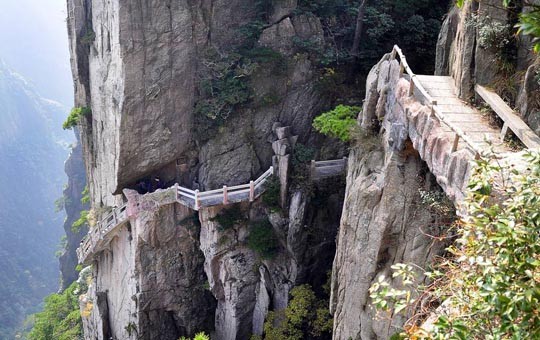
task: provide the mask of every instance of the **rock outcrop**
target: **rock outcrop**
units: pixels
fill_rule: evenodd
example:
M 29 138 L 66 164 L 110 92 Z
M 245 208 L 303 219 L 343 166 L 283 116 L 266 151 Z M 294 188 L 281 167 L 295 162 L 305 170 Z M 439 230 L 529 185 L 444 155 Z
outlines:
M 332 284 L 330 309 L 334 316 L 334 339 L 386 339 L 398 329 L 405 320 L 401 315 L 391 318 L 378 318 L 376 310 L 371 307 L 368 289 L 381 274 L 391 278 L 390 266 L 397 263 L 408 263 L 424 267 L 447 246 L 445 242 L 437 241 L 437 237 L 443 235 L 452 219 L 453 205 L 448 201 L 448 214 L 442 214 L 422 198 L 427 194 L 440 197 L 440 204 L 444 205 L 445 191 L 453 201 L 460 202 L 470 169 L 469 162 L 471 155 L 463 154 L 459 151 L 450 155 L 444 141 L 439 139 L 443 134 L 437 121 L 430 114 L 430 110 L 407 96 L 408 82 L 400 78 L 398 62 L 389 60 L 388 55 L 369 73 L 367 85 L 367 97 L 358 122 L 365 127 L 363 137 L 350 154 L 345 199 L 332 275 Z M 377 126 L 373 121 L 380 122 L 380 131 Z
M 80 211 L 88 209 L 88 204 L 81 201 L 86 184 L 85 170 L 81 145 L 79 141 L 72 149 L 68 159 L 65 164 L 65 172 L 68 178 L 68 182 L 63 193 L 64 208 L 66 213 L 66 218 L 64 222 L 64 228 L 66 236 L 66 246 L 64 252 L 59 259 L 60 264 L 61 280 L 62 289 L 66 288 L 72 283 L 77 280 L 78 276 L 76 269 L 78 262 L 76 250 L 79 246 L 82 239 L 88 230 L 86 225 L 82 225 L 80 229 L 74 231 L 72 225 L 80 216 Z M 76 135 L 78 138 L 78 131 Z

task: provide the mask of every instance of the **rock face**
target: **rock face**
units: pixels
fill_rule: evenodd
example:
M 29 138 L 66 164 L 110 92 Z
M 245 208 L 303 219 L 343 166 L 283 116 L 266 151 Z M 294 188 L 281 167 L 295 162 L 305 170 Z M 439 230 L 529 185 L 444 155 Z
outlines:
M 208 190 L 247 182 L 257 177 L 272 164 L 274 132 L 276 121 L 289 128 L 295 142 L 324 147 L 326 157 L 343 156 L 342 150 L 312 132 L 311 121 L 328 102 L 317 92 L 313 67 L 308 58 L 294 58 L 294 37 L 323 41 L 322 25 L 316 16 L 295 16 L 296 1 L 273 1 L 266 26 L 254 46 L 271 48 L 281 53 L 286 65 L 279 73 L 270 67 L 260 67 L 251 74 L 249 84 L 253 92 L 250 104 L 236 109 L 219 127 L 201 129 L 195 107 L 201 97 L 200 83 L 208 67 L 208 54 L 227 54 L 243 41 L 238 29 L 253 22 L 257 14 L 256 2 L 245 0 L 179 1 L 149 0 L 137 4 L 124 0 L 68 0 L 68 18 L 74 78 L 76 85 L 76 106 L 91 107 L 92 113 L 81 121 L 81 139 L 93 209 L 98 215 L 123 202 L 122 189 L 134 188 L 141 179 L 158 176 L 169 184 L 176 182 L 193 189 Z M 92 283 L 82 305 L 86 339 L 174 339 L 203 330 L 216 333 L 219 339 L 247 339 L 253 333 L 260 333 L 267 310 L 285 308 L 289 289 L 299 283 L 324 281 L 311 270 L 318 267 L 323 274 L 330 267 L 341 204 L 338 187 L 330 190 L 332 194 L 327 207 L 310 204 L 311 196 L 298 189 L 283 201 L 292 201 L 288 213 L 274 214 L 270 219 L 281 243 L 281 251 L 276 260 L 263 261 L 245 245 L 249 224 L 227 233 L 220 232 L 212 219 L 222 208 L 203 210 L 197 216 L 176 204 L 157 209 L 131 191 L 124 191 L 124 195 L 144 206 L 110 243 L 109 250 L 94 259 Z M 256 204 L 244 208 L 246 216 L 254 220 L 266 218 L 267 211 Z M 186 227 L 184 221 L 199 220 L 202 226 Z M 310 237 L 312 229 L 320 231 L 320 235 Z
M 72 149 L 68 159 L 65 164 L 65 172 L 68 178 L 68 183 L 63 193 L 64 201 L 64 206 L 66 213 L 66 218 L 64 222 L 64 229 L 67 237 L 65 250 L 59 260 L 60 264 L 62 290 L 66 288 L 72 283 L 77 280 L 78 276 L 76 269 L 78 262 L 76 250 L 84 236 L 88 230 L 85 224 L 76 233 L 72 229 L 72 225 L 80 216 L 80 211 L 88 209 L 88 204 L 81 203 L 82 193 L 86 185 L 86 177 L 81 145 L 79 141 Z
M 378 318 L 370 303 L 368 288 L 381 274 L 391 278 L 390 266 L 397 263 L 408 263 L 424 267 L 447 246 L 442 242 L 437 242 L 429 235 L 438 236 L 446 232 L 445 227 L 451 220 L 451 216 L 444 216 L 421 198 L 423 193 L 445 196 L 438 182 L 442 184 L 452 200 L 459 201 L 463 196 L 463 190 L 469 170 L 468 157 L 455 152 L 456 161 L 464 165 L 447 169 L 440 160 L 446 158 L 444 143 L 436 142 L 439 128 L 429 117 L 429 111 L 401 94 L 408 89 L 408 82 L 399 80 L 399 64 L 386 58 L 373 68 L 368 78 L 366 99 L 359 123 L 369 128 L 362 140 L 350 155 L 345 199 L 332 275 L 331 310 L 334 316 L 334 339 L 386 339 L 405 321 L 400 315 L 390 319 Z M 381 122 L 380 134 L 373 129 L 373 120 Z M 428 161 L 427 165 L 420 156 Z M 428 169 L 433 169 L 434 175 Z

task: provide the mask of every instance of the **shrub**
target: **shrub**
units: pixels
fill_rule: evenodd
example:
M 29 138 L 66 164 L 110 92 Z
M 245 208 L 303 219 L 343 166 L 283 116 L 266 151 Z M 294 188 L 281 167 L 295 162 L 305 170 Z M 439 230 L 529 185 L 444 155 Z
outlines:
M 81 199 L 81 203 L 84 204 L 88 204 L 90 201 L 90 197 L 88 185 L 86 185 L 81 194 L 82 195 Z
M 276 176 L 272 176 L 265 184 L 265 191 L 262 196 L 262 200 L 264 204 L 268 206 L 272 211 L 280 210 L 280 194 L 281 188 L 279 178 Z
M 247 244 L 249 248 L 255 251 L 264 259 L 269 259 L 273 258 L 276 254 L 278 249 L 278 240 L 276 235 L 271 224 L 268 220 L 260 220 L 262 221 L 253 222 L 250 228 L 250 232 L 247 240 Z
M 313 127 L 318 131 L 328 136 L 340 139 L 341 141 L 348 142 L 351 140 L 351 130 L 356 124 L 356 116 L 361 109 L 360 107 L 352 106 L 338 105 L 335 109 L 322 114 L 316 118 L 313 123 Z
M 84 45 L 90 45 L 95 41 L 96 35 L 94 31 L 90 28 L 81 38 L 81 43 Z
M 194 340 L 210 340 L 210 337 L 203 332 L 198 332 L 193 339 Z M 181 337 L 177 340 L 188 340 L 190 339 L 185 337 Z
M 224 231 L 228 230 L 232 228 L 237 224 L 242 223 L 245 219 L 238 203 L 230 208 L 223 209 L 219 214 L 209 220 L 213 222 L 217 222 L 219 224 L 218 231 Z
M 310 285 L 302 285 L 292 289 L 290 293 L 291 299 L 287 308 L 283 311 L 274 311 L 269 313 L 264 325 L 264 339 L 269 340 L 277 340 L 286 339 L 291 340 L 314 339 L 325 339 L 331 337 L 332 327 L 332 320 L 327 307 L 328 304 L 326 300 L 318 299 L 312 289 Z
M 77 293 L 78 287 L 78 283 L 72 283 L 63 293 L 57 294 L 52 294 L 45 298 L 44 307 L 42 311 L 34 315 L 35 322 L 32 329 L 28 335 L 29 340 L 45 340 L 49 339 L 62 340 L 69 340 L 82 338 L 82 324 L 81 315 L 79 309 L 79 302 Z
M 469 194 L 464 203 L 469 216 L 458 227 L 459 238 L 456 245 L 447 249 L 455 258 L 444 261 L 433 273 L 425 273 L 433 282 L 428 288 L 417 292 L 412 288 L 415 277 L 412 267 L 405 265 L 394 265 L 393 269 L 402 273 L 394 273 L 393 277 L 401 276 L 405 289 L 394 289 L 382 278 L 370 288 L 373 303 L 382 309 L 392 309 L 394 314 L 410 309 L 415 297 L 430 295 L 444 301 L 446 311 L 441 314 L 429 334 L 415 324 L 407 324 L 399 337 L 412 339 L 419 338 L 442 339 L 537 339 L 540 335 L 540 291 L 538 287 L 540 273 L 540 151 L 525 153 L 524 160 L 528 162 L 527 171 L 517 170 L 514 166 L 504 167 L 499 163 L 484 159 L 479 160 L 470 181 Z M 408 320 L 418 320 L 414 317 Z
M 439 334 L 452 334 L 463 333 L 466 338 L 478 338 L 490 333 L 495 338 L 533 339 L 540 337 L 540 291 L 538 287 L 540 275 L 540 198 L 540 153 L 536 151 L 525 155 L 529 171 L 523 172 L 492 164 L 485 160 L 480 160 L 473 174 L 469 187 L 471 194 L 467 197 L 466 204 L 469 217 L 460 230 L 459 246 L 450 249 L 456 255 L 457 261 L 448 268 L 446 285 L 441 288 L 441 293 L 448 296 L 456 311 L 451 315 L 441 317 L 438 322 Z M 502 192 L 494 193 L 494 178 L 504 178 Z
M 87 107 L 77 107 L 72 109 L 66 120 L 63 124 L 63 126 L 62 126 L 64 130 L 71 129 L 80 123 L 80 122 L 82 118 L 91 114 L 91 110 Z
M 73 222 L 71 229 L 73 231 L 71 232 L 78 233 L 84 225 L 88 225 L 89 219 L 89 211 L 87 210 L 82 210 L 80 213 L 80 218 Z

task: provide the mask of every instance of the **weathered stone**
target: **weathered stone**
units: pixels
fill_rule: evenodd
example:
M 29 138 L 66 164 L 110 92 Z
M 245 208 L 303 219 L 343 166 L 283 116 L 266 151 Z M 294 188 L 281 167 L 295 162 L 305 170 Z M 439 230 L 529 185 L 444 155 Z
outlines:
M 259 44 L 262 46 L 271 48 L 282 53 L 286 55 L 291 55 L 293 51 L 294 44 L 293 39 L 296 35 L 295 29 L 290 18 L 288 17 L 278 23 L 267 28 L 263 31 L 259 39 Z
M 281 127 L 276 129 L 276 131 L 277 139 L 279 140 L 287 138 L 291 136 L 291 130 L 289 126 L 285 126 L 287 127 Z
M 290 15 L 297 7 L 297 0 L 273 0 L 272 3 L 273 10 L 269 20 L 273 23 L 283 19 L 285 17 Z
M 284 138 L 276 141 L 272 143 L 272 147 L 274 151 L 275 154 L 279 156 L 284 156 L 290 153 L 291 151 L 291 146 L 288 139 Z
M 519 92 L 516 105 L 524 120 L 529 126 L 534 131 L 540 136 L 540 84 L 538 80 L 540 72 L 540 65 L 534 64 L 528 68 Z

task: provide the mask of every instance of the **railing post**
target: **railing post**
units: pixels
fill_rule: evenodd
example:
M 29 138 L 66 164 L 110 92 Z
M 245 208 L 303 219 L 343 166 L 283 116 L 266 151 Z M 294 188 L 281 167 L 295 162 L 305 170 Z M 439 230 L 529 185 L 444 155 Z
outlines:
M 432 104 L 431 111 L 431 115 L 435 115 L 435 106 L 437 106 L 437 101 L 435 100 L 433 100 L 431 104 Z
M 223 204 L 226 205 L 228 204 L 228 190 L 226 185 L 224 185 L 223 188 Z
M 270 168 L 271 171 L 270 172 L 271 175 L 274 175 L 274 168 L 272 165 Z
M 199 189 L 195 190 L 195 210 L 197 210 L 197 212 L 200 208 L 199 194 L 199 190 L 197 190 Z
M 417 75 L 412 75 L 410 78 L 409 95 L 410 97 L 414 95 L 414 77 Z
M 453 143 L 452 149 L 452 153 L 456 151 L 457 151 L 458 146 L 459 144 L 459 140 L 460 138 L 458 134 L 456 133 Z
M 315 160 L 311 160 L 310 169 L 310 173 L 312 181 L 313 180 L 315 179 L 316 171 L 316 164 Z
M 255 191 L 254 182 L 252 179 L 249 184 L 250 184 L 249 201 L 252 202 L 254 201 L 254 197 Z
M 392 61 L 396 59 L 396 51 L 395 46 L 392 50 L 390 58 L 391 62 Z
M 507 133 L 508 128 L 508 124 L 505 122 L 503 126 L 501 131 L 500 138 L 501 142 L 503 142 Z
M 178 202 L 179 202 L 179 184 L 177 183 L 176 182 L 174 186 L 175 194 L 175 201 Z

